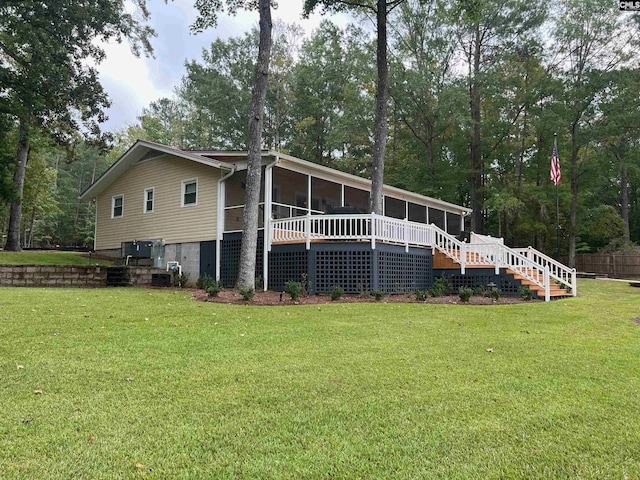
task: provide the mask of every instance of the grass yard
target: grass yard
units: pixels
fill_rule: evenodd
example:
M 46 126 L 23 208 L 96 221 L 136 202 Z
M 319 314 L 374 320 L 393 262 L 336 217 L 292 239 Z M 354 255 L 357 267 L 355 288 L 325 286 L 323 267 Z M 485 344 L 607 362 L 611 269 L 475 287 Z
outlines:
M 93 258 L 89 259 L 85 253 L 53 250 L 52 251 L 39 250 L 35 251 L 28 251 L 16 252 L 0 251 L 0 265 L 99 265 L 112 265 L 113 262 L 106 260 Z
M 405 479 L 428 478 L 469 479 L 506 478 L 640 478 L 640 326 L 632 320 L 640 317 L 640 290 L 624 283 L 588 280 L 580 281 L 580 297 L 547 303 L 493 306 L 394 304 L 335 304 L 288 307 L 252 307 L 192 302 L 187 292 L 135 289 L 0 289 L 0 477 L 10 479 L 223 478 L 382 478 Z

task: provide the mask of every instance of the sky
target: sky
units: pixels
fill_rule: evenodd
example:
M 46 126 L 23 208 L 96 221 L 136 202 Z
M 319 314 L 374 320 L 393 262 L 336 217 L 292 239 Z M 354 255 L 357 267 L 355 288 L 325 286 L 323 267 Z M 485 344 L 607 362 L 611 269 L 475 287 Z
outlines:
M 225 39 L 240 35 L 258 25 L 258 12 L 239 11 L 235 16 L 220 15 L 217 27 L 198 34 L 190 34 L 189 27 L 196 19 L 197 13 L 191 0 L 175 0 L 167 3 L 163 0 L 148 0 L 147 4 L 150 11 L 149 24 L 155 29 L 157 36 L 151 40 L 154 51 L 154 58 L 136 58 L 131 52 L 129 45 L 125 42 L 119 44 L 114 42 L 103 44 L 107 57 L 98 67 L 101 83 L 109 95 L 112 105 L 107 111 L 109 119 L 103 126 L 103 130 L 110 131 L 123 129 L 137 122 L 137 117 L 145 106 L 157 99 L 172 96 L 174 87 L 178 85 L 185 71 L 184 64 L 186 60 L 201 59 L 203 48 L 207 48 L 216 38 Z M 303 0 L 278 0 L 278 9 L 272 9 L 273 21 L 278 18 L 289 24 L 294 23 L 301 25 L 308 36 L 320 24 L 322 17 L 316 12 L 307 19 L 302 19 L 302 10 Z M 341 14 L 328 17 L 342 28 L 346 26 L 350 18 Z

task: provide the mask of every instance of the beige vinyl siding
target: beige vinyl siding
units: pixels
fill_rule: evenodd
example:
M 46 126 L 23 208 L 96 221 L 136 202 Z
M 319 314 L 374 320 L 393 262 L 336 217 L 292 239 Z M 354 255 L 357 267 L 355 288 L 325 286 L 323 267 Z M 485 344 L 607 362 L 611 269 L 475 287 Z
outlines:
M 216 236 L 217 198 L 218 181 L 221 176 L 221 170 L 186 159 L 167 155 L 158 158 L 142 162 L 131 167 L 98 196 L 96 236 L 95 249 L 101 250 L 121 247 L 121 242 L 135 240 L 163 239 L 166 243 L 181 243 L 214 240 Z M 197 205 L 182 206 L 183 180 L 197 179 Z M 112 196 L 124 195 L 123 214 L 122 218 L 111 218 Z M 153 212 L 144 213 L 145 190 L 153 187 Z

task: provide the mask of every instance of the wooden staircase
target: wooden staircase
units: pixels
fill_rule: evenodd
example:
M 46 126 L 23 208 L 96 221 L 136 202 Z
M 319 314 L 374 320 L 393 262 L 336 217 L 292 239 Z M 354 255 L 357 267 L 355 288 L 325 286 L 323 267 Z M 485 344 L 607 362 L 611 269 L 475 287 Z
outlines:
M 527 288 L 539 298 L 545 299 L 545 291 L 544 287 L 539 286 L 519 273 L 509 268 L 501 268 L 501 271 L 511 276 L 524 287 Z M 433 255 L 433 269 L 460 269 L 460 263 L 434 248 Z M 550 286 L 550 297 L 557 299 L 571 296 L 573 295 L 560 285 L 553 283 Z M 466 265 L 466 269 L 494 269 L 494 265 L 487 263 L 482 264 Z M 466 256 L 468 262 L 472 259 L 476 262 L 480 261 L 476 253 L 467 252 Z

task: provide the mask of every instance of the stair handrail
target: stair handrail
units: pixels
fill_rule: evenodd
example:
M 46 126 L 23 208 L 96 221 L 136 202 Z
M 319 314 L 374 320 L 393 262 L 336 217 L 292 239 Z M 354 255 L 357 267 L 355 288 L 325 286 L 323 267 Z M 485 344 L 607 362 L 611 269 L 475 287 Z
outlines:
M 576 268 L 567 267 L 567 266 L 543 253 L 531 246 L 524 248 L 513 248 L 513 250 L 518 252 L 538 263 L 549 268 L 549 274 L 551 278 L 564 285 L 570 289 L 573 296 L 577 296 Z
M 464 267 L 462 261 L 462 256 L 458 259 L 444 250 L 435 240 L 440 236 L 445 238 L 452 243 L 459 243 L 459 252 L 465 252 L 465 261 L 466 259 L 466 253 L 473 255 L 484 255 L 487 265 L 493 265 L 496 270 L 502 267 L 508 268 L 515 272 L 524 278 L 543 288 L 545 292 L 545 299 L 549 299 L 551 279 L 548 266 L 541 265 L 528 258 L 524 255 L 498 242 L 486 242 L 472 243 L 460 242 L 454 237 L 432 224 L 434 231 L 434 247 L 446 255 L 459 263 Z M 486 255 L 489 250 L 493 250 L 494 255 Z

